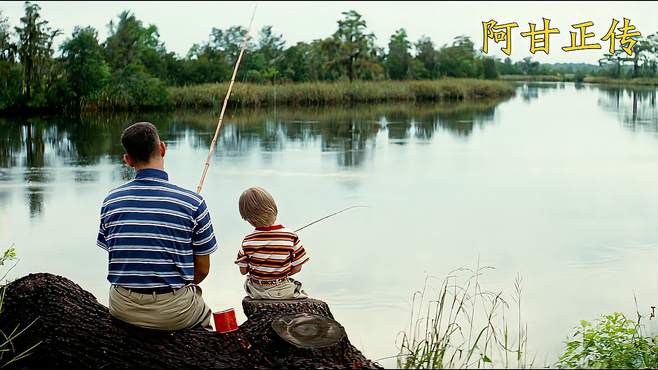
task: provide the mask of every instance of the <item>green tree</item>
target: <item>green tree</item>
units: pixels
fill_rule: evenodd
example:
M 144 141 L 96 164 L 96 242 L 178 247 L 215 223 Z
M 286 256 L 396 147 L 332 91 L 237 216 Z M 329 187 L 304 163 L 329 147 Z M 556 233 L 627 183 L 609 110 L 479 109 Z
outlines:
M 616 78 L 621 77 L 621 71 L 624 58 L 621 55 L 622 51 L 619 49 L 612 53 L 605 53 L 603 57 L 599 59 L 599 66 L 605 69 L 608 75 Z
M 105 52 L 106 61 L 110 66 L 112 73 L 110 83 L 99 93 L 88 100 L 100 106 L 115 105 L 125 108 L 131 108 L 140 106 L 149 107 L 160 107 L 168 102 L 168 93 L 165 85 L 159 77 L 163 77 L 166 72 L 166 67 L 163 56 L 166 52 L 164 45 L 159 39 L 157 28 L 153 25 L 146 27 L 130 11 L 123 11 L 118 18 L 118 22 L 110 21 L 108 26 L 110 35 L 103 44 Z
M 360 75 L 363 68 L 371 65 L 373 54 L 373 46 L 375 38 L 374 34 L 368 32 L 366 22 L 358 12 L 352 10 L 342 13 L 344 18 L 338 21 L 338 30 L 334 33 L 333 37 L 337 42 L 338 49 L 336 62 L 346 71 L 348 79 L 352 81 Z
M 155 25 L 144 26 L 142 21 L 138 20 L 134 14 L 128 11 L 124 11 L 119 14 L 117 23 L 113 19 L 108 25 L 109 35 L 104 44 L 106 60 L 115 75 L 122 75 L 127 67 L 132 64 L 143 66 L 148 75 L 173 84 L 180 78 L 174 74 L 183 70 L 182 63 L 178 61 L 174 53 L 168 53 Z M 129 70 L 137 70 L 133 66 Z
M 310 81 L 311 77 L 311 73 L 309 60 L 311 52 L 311 45 L 304 42 L 298 42 L 298 43 L 284 50 L 278 64 L 277 68 L 280 72 L 280 77 L 285 80 L 297 82 Z
M 97 31 L 92 27 L 88 27 L 84 28 L 76 27 L 71 38 L 66 40 L 60 48 L 66 74 L 67 86 L 71 94 L 71 98 L 77 103 L 82 99 L 103 88 L 106 84 L 110 76 L 110 70 L 104 59 L 102 47 L 98 44 Z
M 308 60 L 310 72 L 310 78 L 313 82 L 317 80 L 330 81 L 337 80 L 345 75 L 345 59 L 340 56 L 341 48 L 340 41 L 332 36 L 327 38 L 315 40 L 310 44 L 309 58 Z
M 12 33 L 8 23 L 8 19 L 2 16 L 2 12 L 0 10 L 0 110 L 6 109 L 15 105 L 20 98 L 22 85 L 22 78 L 20 66 L 16 62 L 17 45 L 12 40 Z
M 497 69 L 501 75 L 516 75 L 521 73 L 517 67 L 512 61 L 510 57 L 506 57 L 503 62 L 496 61 L 497 65 Z
M 637 39 L 637 43 L 633 47 L 633 55 L 629 58 L 624 60 L 633 64 L 633 72 L 632 77 L 638 77 L 641 75 L 641 71 L 651 64 L 658 56 L 658 31 L 657 33 L 644 38 L 642 37 Z
M 281 34 L 274 34 L 272 30 L 272 26 L 263 26 L 259 33 L 258 52 L 261 53 L 269 66 L 275 65 L 281 57 L 285 46 L 285 42 Z
M 529 56 L 524 58 L 520 61 L 516 63 L 520 72 L 523 74 L 530 75 L 535 75 L 539 73 L 540 63 L 536 61 L 532 61 L 532 58 Z
M 413 73 L 415 78 L 424 79 L 436 79 L 439 75 L 439 70 L 438 55 L 434 44 L 430 38 L 426 36 L 423 36 L 415 43 L 416 55 L 414 59 L 414 66 Z
M 15 62 L 16 58 L 17 51 L 17 47 L 16 43 L 12 42 L 12 35 L 10 27 L 8 23 L 8 18 L 2 16 L 2 10 L 0 10 L 0 61 Z
M 158 56 L 161 62 L 159 71 L 163 74 L 157 74 L 155 75 L 165 82 L 170 85 L 179 85 L 185 83 L 184 74 L 186 60 L 178 57 L 175 52 L 167 52 L 162 45 L 163 50 Z
M 111 20 L 108 25 L 109 35 L 103 45 L 105 52 L 106 60 L 113 71 L 120 71 L 132 64 L 150 65 L 150 69 L 156 70 L 159 66 L 153 65 L 153 57 L 149 53 L 153 54 L 162 49 L 162 44 L 159 39 L 159 35 L 156 26 L 152 25 L 148 27 L 144 27 L 141 21 L 137 19 L 133 13 L 129 11 L 123 11 L 118 17 L 118 21 Z
M 277 35 L 272 32 L 272 26 L 264 26 L 260 31 L 258 49 L 256 53 L 261 58 L 264 69 L 261 73 L 263 77 L 269 80 L 273 83 L 281 73 L 279 68 L 281 59 L 282 61 L 285 42 L 281 34 Z
M 21 26 L 15 28 L 19 41 L 17 47 L 17 53 L 23 69 L 23 93 L 25 101 L 28 106 L 35 106 L 42 107 L 45 103 L 45 94 L 51 73 L 53 52 L 52 47 L 53 39 L 62 32 L 58 29 L 53 30 L 48 25 L 48 21 L 42 19 L 39 13 L 40 7 L 27 1 L 25 3 L 25 15 L 20 18 Z
M 209 59 L 214 63 L 218 63 L 217 58 L 222 58 L 228 72 L 224 80 L 228 80 L 232 72 L 232 68 L 237 60 L 238 56 L 247 33 L 247 29 L 241 26 L 232 26 L 224 30 L 217 28 L 212 29 L 210 37 L 210 41 L 207 45 L 207 51 L 210 52 Z M 250 38 L 247 42 L 241 66 L 236 77 L 239 81 L 247 80 L 254 81 L 261 81 L 260 71 L 265 69 L 264 65 L 265 61 L 259 54 L 255 52 L 257 48 L 256 44 Z
M 181 84 L 212 82 L 217 82 L 224 81 L 230 78 L 231 68 L 223 50 L 217 49 L 209 42 L 202 45 L 194 44 L 189 51 L 186 59 L 183 65 L 182 78 Z
M 496 79 L 498 76 L 498 74 L 496 66 L 496 62 L 494 58 L 486 57 L 482 59 L 484 79 Z
M 475 57 L 475 51 L 473 42 L 466 36 L 457 36 L 450 46 L 443 46 L 438 53 L 439 71 L 442 76 L 457 77 L 476 77 L 480 75 L 481 64 Z
M 108 24 L 109 36 L 103 45 L 107 62 L 115 75 L 121 75 L 129 65 L 133 64 L 142 66 L 148 75 L 173 84 L 179 78 L 174 74 L 182 70 L 182 63 L 178 60 L 173 52 L 167 52 L 164 44 L 161 40 L 157 27 L 153 25 L 145 26 L 132 12 L 124 11 L 119 14 L 117 23 L 113 20 Z M 132 66 L 128 70 L 140 69 Z
M 110 82 L 100 91 L 94 94 L 88 99 L 83 99 L 82 106 L 83 109 L 131 109 L 142 107 L 147 108 L 152 108 L 163 107 L 169 103 L 169 95 L 165 84 L 159 79 L 148 74 L 144 66 L 140 64 L 132 63 L 128 65 L 118 74 L 113 75 Z
M 213 28 L 211 32 L 209 46 L 216 51 L 223 52 L 229 63 L 233 64 L 237 58 L 244 40 L 247 35 L 247 30 L 241 26 L 232 26 L 224 30 L 217 28 Z M 256 45 L 249 39 L 246 49 L 251 51 L 255 49 Z
M 406 79 L 409 75 L 410 63 L 412 58 L 409 49 L 411 48 L 411 44 L 408 40 L 406 29 L 402 28 L 396 31 L 391 37 L 388 45 L 389 49 L 389 53 L 386 57 L 385 65 L 389 78 L 397 80 Z

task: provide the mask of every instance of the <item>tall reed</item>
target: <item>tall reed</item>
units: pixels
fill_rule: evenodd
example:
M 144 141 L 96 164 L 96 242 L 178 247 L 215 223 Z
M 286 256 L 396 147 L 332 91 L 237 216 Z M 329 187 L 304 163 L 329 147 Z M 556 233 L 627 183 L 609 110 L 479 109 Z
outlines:
M 510 96 L 514 94 L 514 88 L 506 82 L 469 79 L 458 79 L 446 78 L 432 81 L 366 81 L 316 82 L 277 84 L 240 83 L 235 85 L 231 98 L 232 104 L 240 106 L 270 106 L 277 105 L 308 106 L 339 105 L 361 103 L 372 103 L 396 101 L 407 101 L 411 102 L 465 100 Z M 174 107 L 205 108 L 218 108 L 228 87 L 227 83 L 169 87 L 169 95 Z
M 529 360 L 527 353 L 527 325 L 522 322 L 521 311 L 522 279 L 518 276 L 515 281 L 512 299 L 516 305 L 517 316 L 514 335 L 510 331 L 510 319 L 511 306 L 505 299 L 502 292 L 496 292 L 483 289 L 480 279 L 484 272 L 492 267 L 478 265 L 475 269 L 463 268 L 452 271 L 441 283 L 437 290 L 429 289 L 428 284 L 433 277 L 427 277 L 423 290 L 414 293 L 409 328 L 398 336 L 399 353 L 396 357 L 398 367 L 406 369 L 413 368 L 489 368 L 508 367 L 523 368 L 532 367 L 534 359 Z

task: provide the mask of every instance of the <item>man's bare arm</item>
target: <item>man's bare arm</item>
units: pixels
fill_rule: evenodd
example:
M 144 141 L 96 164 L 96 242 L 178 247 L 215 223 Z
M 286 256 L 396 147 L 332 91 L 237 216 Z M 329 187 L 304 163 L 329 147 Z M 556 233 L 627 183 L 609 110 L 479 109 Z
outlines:
M 193 279 L 194 284 L 198 284 L 202 282 L 206 278 L 209 273 L 210 267 L 210 255 L 195 255 L 194 258 L 194 281 Z

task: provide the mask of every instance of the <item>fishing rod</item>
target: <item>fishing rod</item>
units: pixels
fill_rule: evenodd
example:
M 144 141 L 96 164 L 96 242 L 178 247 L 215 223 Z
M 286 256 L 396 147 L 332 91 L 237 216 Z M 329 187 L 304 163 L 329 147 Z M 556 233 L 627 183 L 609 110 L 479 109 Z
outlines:
M 204 184 L 208 169 L 209 169 L 210 163 L 215 150 L 218 137 L 227 105 L 236 77 L 241 60 L 249 40 L 249 36 L 258 4 L 256 3 L 253 10 L 249 24 L 249 26 L 242 43 L 240 51 L 234 67 L 232 76 L 225 96 L 217 125 L 212 142 L 211 143 L 200 181 L 196 189 L 196 193 L 200 193 Z
M 314 224 L 341 213 L 354 208 L 367 208 L 368 206 L 357 205 L 355 206 L 351 206 L 323 217 L 295 230 L 293 231 L 297 232 L 306 228 Z

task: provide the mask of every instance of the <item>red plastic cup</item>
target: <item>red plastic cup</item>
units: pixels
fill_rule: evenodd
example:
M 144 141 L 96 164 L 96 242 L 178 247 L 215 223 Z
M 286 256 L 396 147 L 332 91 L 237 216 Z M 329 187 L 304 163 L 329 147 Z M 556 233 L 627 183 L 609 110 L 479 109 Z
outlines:
M 214 322 L 216 331 L 222 333 L 231 332 L 238 329 L 234 308 L 231 308 L 226 310 L 213 313 Z

